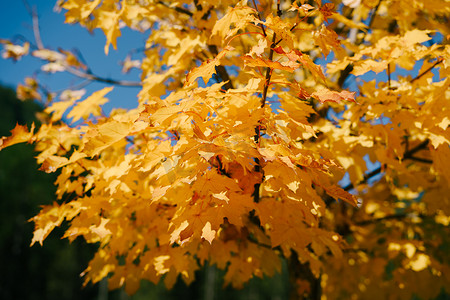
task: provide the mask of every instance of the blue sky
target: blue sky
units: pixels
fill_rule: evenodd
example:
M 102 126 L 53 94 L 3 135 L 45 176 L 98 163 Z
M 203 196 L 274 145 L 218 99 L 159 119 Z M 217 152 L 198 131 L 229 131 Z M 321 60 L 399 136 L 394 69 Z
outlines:
M 124 59 L 130 50 L 143 47 L 148 33 L 141 33 L 125 29 L 117 42 L 118 50 L 111 48 L 107 57 L 104 52 L 105 38 L 103 33 L 97 29 L 92 35 L 84 28 L 78 25 L 65 24 L 64 12 L 56 13 L 53 9 L 56 1 L 48 1 L 28 0 L 30 5 L 36 7 L 39 17 L 42 39 L 45 46 L 55 50 L 60 47 L 66 50 L 79 49 L 88 64 L 96 75 L 118 79 L 122 79 L 135 81 L 139 80 L 139 74 L 136 70 L 122 75 L 119 61 Z M 8 1 L 8 4 L 3 3 L 0 13 L 0 39 L 14 40 L 21 36 L 35 44 L 32 27 L 32 19 L 25 8 L 23 1 Z M 36 71 L 40 70 L 42 63 L 39 59 L 27 56 L 17 62 L 0 58 L 0 84 L 15 88 L 25 77 L 30 76 Z M 106 112 L 110 111 L 113 107 L 132 108 L 136 107 L 138 88 L 116 86 L 108 96 L 110 102 L 104 106 Z M 52 90 L 62 90 L 83 81 L 67 73 L 57 73 L 55 74 L 40 74 L 38 78 Z M 85 87 L 87 95 L 106 86 L 100 83 L 93 83 Z

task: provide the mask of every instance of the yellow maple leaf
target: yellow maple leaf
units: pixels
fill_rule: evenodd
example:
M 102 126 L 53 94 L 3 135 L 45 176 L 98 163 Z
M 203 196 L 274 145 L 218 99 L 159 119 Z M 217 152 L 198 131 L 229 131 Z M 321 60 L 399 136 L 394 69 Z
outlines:
M 338 92 L 329 90 L 326 88 L 324 88 L 320 90 L 311 94 L 312 97 L 318 100 L 322 103 L 329 101 L 338 103 L 342 101 L 348 101 L 355 102 L 355 92 L 344 91 Z
M 170 185 L 168 186 L 161 187 L 157 187 L 153 190 L 152 195 L 152 202 L 158 201 L 161 198 L 165 195 L 167 191 L 171 186 Z
M 198 77 L 201 77 L 206 85 L 210 79 L 215 71 L 215 67 L 220 65 L 220 61 L 228 52 L 233 50 L 234 48 L 230 46 L 226 46 L 215 58 L 208 60 L 204 62 L 199 66 L 191 70 L 187 75 L 185 84 L 188 86 L 192 84 Z
M 102 151 L 116 142 L 124 138 L 129 134 L 133 124 L 114 121 L 111 121 L 92 128 L 86 133 L 84 137 L 86 141 L 81 151 L 90 156 L 94 156 L 98 154 Z
M 212 30 L 212 36 L 218 35 L 223 41 L 223 39 L 230 36 L 230 32 L 232 33 L 237 32 L 237 30 L 245 26 L 246 22 L 241 21 L 248 19 L 251 14 L 255 13 L 255 10 L 247 6 L 238 5 L 232 8 L 229 8 L 228 12 L 218 21 L 215 24 Z M 234 25 L 233 29 L 229 28 Z
M 68 118 L 72 118 L 72 123 L 73 123 L 81 119 L 87 119 L 91 114 L 95 116 L 101 116 L 101 110 L 100 105 L 104 104 L 104 103 L 108 102 L 108 99 L 103 97 L 108 93 L 112 91 L 113 87 L 107 87 L 95 92 L 90 96 L 84 100 L 76 104 L 72 109 L 67 116 Z
M 215 198 L 225 201 L 227 203 L 228 203 L 230 199 L 226 196 L 227 191 L 223 191 L 219 193 L 214 193 L 211 195 Z
M 106 43 L 104 49 L 106 56 L 109 51 L 109 47 L 112 43 L 114 49 L 117 49 L 117 38 L 121 36 L 121 33 L 119 25 L 119 19 L 122 14 L 127 6 L 127 1 L 121 1 L 121 11 L 112 11 L 100 10 L 97 20 L 98 22 L 97 27 L 102 29 L 106 37 Z
M 73 202 L 66 204 L 58 205 L 55 201 L 52 205 L 45 206 L 38 215 L 29 220 L 35 222 L 35 230 L 33 233 L 33 238 L 31 242 L 31 246 L 38 241 L 42 247 L 42 245 L 44 240 L 51 232 L 55 227 L 60 226 L 64 219 L 70 219 L 77 215 L 81 211 L 81 206 Z
M 405 47 L 408 48 L 418 43 L 422 43 L 431 39 L 431 38 L 428 34 L 432 33 L 434 31 L 430 30 L 423 30 L 415 29 L 405 33 L 403 37 L 403 41 L 405 42 Z
M 268 15 L 264 23 L 267 27 L 273 30 L 276 35 L 277 38 L 282 39 L 283 43 L 287 44 L 287 45 L 290 49 L 294 47 L 295 36 L 291 30 L 292 24 L 277 16 Z
M 36 79 L 34 78 L 28 77 L 26 78 L 25 79 L 25 84 L 18 84 L 16 90 L 18 99 L 23 100 L 23 101 L 32 99 L 41 100 L 41 96 L 38 91 L 39 85 Z
M 198 47 L 203 45 L 205 43 L 201 40 L 200 36 L 198 36 L 194 39 L 193 39 L 189 36 L 181 40 L 179 44 L 179 48 L 171 55 L 169 57 L 167 61 L 167 65 L 171 66 L 177 64 L 181 58 L 185 58 L 187 53 L 191 52 L 195 47 Z
M 64 113 L 68 108 L 74 104 L 75 100 L 71 99 L 67 101 L 61 101 L 52 103 L 52 105 L 46 108 L 44 111 L 48 113 L 53 113 L 51 117 L 52 122 L 53 121 L 57 121 L 61 119 Z
M 385 60 L 377 61 L 369 59 L 365 60 L 360 63 L 356 64 L 352 72 L 351 73 L 356 76 L 362 75 L 370 71 L 373 71 L 378 74 L 379 73 L 387 69 L 387 67 L 389 63 L 390 62 Z
M 51 173 L 56 171 L 57 169 L 69 164 L 73 163 L 87 156 L 85 153 L 80 153 L 82 152 L 74 151 L 71 156 L 70 159 L 63 157 L 52 155 L 46 158 L 45 159 L 42 164 L 39 170 L 44 171 L 47 173 Z
M 428 267 L 431 263 L 430 257 L 428 255 L 421 253 L 419 254 L 417 254 L 414 258 L 409 261 L 407 266 L 411 268 L 413 270 L 417 272 L 421 271 Z

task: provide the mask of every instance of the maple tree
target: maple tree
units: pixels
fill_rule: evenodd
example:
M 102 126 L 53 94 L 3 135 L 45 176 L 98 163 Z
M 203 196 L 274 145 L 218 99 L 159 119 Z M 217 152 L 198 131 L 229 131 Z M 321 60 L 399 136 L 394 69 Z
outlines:
M 435 297 L 450 287 L 449 268 L 450 176 L 449 33 L 448 20 L 450 13 L 445 0 L 422 1 L 350 0 L 326 2 L 317 1 L 170 1 L 58 0 L 68 23 L 77 23 L 90 30 L 101 28 L 106 36 L 105 53 L 115 47 L 123 25 L 148 34 L 143 60 L 124 60 L 124 69 L 136 67 L 142 71 L 139 82 L 127 82 L 97 77 L 72 51 L 47 49 L 37 37 L 36 45 L 12 43 L 3 39 L 4 57 L 17 60 L 29 54 L 44 61 L 43 71 L 62 71 L 110 85 L 84 98 L 82 91 L 68 90 L 42 101 L 47 104 L 40 129 L 18 124 L 0 143 L 0 149 L 22 142 L 35 143 L 41 171 L 57 172 L 57 200 L 34 217 L 35 229 L 32 243 L 42 243 L 56 226 L 69 222 L 65 237 L 72 241 L 80 236 L 99 247 L 84 274 L 86 282 L 96 283 L 107 276 L 110 289 L 125 286 L 127 293 L 135 293 L 142 278 L 156 283 L 163 279 L 169 289 L 179 276 L 187 283 L 194 281 L 194 272 L 207 262 L 226 270 L 225 283 L 239 288 L 252 277 L 280 273 L 282 259 L 288 260 L 293 295 L 317 298 L 409 299 L 414 295 L 426 299 Z M 136 109 L 118 109 L 105 116 L 101 109 L 114 85 L 141 86 Z M 29 77 L 16 91 L 22 99 L 43 99 L 38 79 Z

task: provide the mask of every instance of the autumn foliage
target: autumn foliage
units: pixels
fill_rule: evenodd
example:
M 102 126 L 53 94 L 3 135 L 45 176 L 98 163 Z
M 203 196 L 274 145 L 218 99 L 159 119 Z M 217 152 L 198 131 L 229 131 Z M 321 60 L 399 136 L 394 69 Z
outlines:
M 32 219 L 36 226 L 32 243 L 42 243 L 52 230 L 66 221 L 70 225 L 64 236 L 72 241 L 81 235 L 88 243 L 98 243 L 98 251 L 84 273 L 86 281 L 96 283 L 106 276 L 111 290 L 125 285 L 127 293 L 135 293 L 142 278 L 156 283 L 162 279 L 169 289 L 179 276 L 187 283 L 194 281 L 194 272 L 207 262 L 226 270 L 225 282 L 239 288 L 254 276 L 270 276 L 281 270 L 281 260 L 287 260 L 294 294 L 331 299 L 410 299 L 413 294 L 426 299 L 435 297 L 450 286 L 449 252 L 450 192 L 450 82 L 449 9 L 446 0 L 390 1 L 385 0 L 303 1 L 171 1 L 58 0 L 68 23 L 77 23 L 90 30 L 101 28 L 106 36 L 105 54 L 115 47 L 123 25 L 147 34 L 143 60 L 125 59 L 124 68 L 138 67 L 142 72 L 138 83 L 105 80 L 89 72 L 76 54 L 65 50 L 53 51 L 38 42 L 34 50 L 29 43 L 17 45 L 5 40 L 3 56 L 16 59 L 29 54 L 44 61 L 43 71 L 64 71 L 110 85 L 85 97 L 81 91 L 67 90 L 46 102 L 45 121 L 38 129 L 17 125 L 11 136 L 0 139 L 0 149 L 22 142 L 35 143 L 41 171 L 58 172 L 56 201 Z M 114 110 L 106 116 L 101 109 L 114 85 L 141 85 L 136 109 Z M 43 99 L 37 78 L 28 78 L 17 90 L 22 99 Z

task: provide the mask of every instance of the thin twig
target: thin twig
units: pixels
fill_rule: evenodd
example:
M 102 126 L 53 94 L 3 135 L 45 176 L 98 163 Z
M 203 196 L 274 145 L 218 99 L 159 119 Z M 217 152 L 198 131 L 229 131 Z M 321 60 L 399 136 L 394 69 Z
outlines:
M 257 7 L 255 0 L 252 0 L 254 6 L 256 11 L 257 11 L 258 15 L 258 19 L 262 22 L 262 18 L 260 13 Z M 266 37 L 267 35 L 263 24 L 261 23 L 259 23 L 259 25 L 262 30 L 264 36 Z
M 414 158 L 413 155 L 417 152 L 426 148 L 429 142 L 428 140 L 425 140 L 412 149 L 404 153 L 403 159 L 418 160 L 415 156 Z M 357 185 L 363 184 L 373 177 L 381 173 L 382 169 L 381 165 L 380 167 L 379 167 L 364 175 L 364 176 L 363 180 L 357 183 Z M 343 188 L 346 191 L 348 191 L 355 188 L 355 184 L 351 183 L 349 184 Z M 427 162 L 432 163 L 432 161 L 427 160 Z M 423 161 L 421 160 L 421 162 L 425 162 Z
M 269 249 L 273 249 L 273 247 L 271 245 L 265 244 L 259 242 L 255 239 L 254 238 L 248 237 L 247 241 L 248 241 L 261 247 L 263 247 Z
M 412 83 L 417 80 L 421 78 L 423 76 L 429 72 L 435 67 L 439 64 L 443 62 L 443 59 L 441 58 L 439 58 L 434 64 L 424 71 L 416 76 L 415 78 L 411 79 L 410 83 Z
M 89 80 L 94 81 L 111 84 L 120 86 L 129 87 L 142 87 L 142 82 L 133 81 L 119 80 L 108 78 L 101 77 L 93 74 L 84 72 L 77 69 L 66 66 L 65 69 L 68 72 L 78 77 Z
M 92 81 L 90 80 L 84 79 L 84 80 L 77 84 L 71 85 L 69 88 L 72 90 L 76 90 L 81 89 L 86 86 L 92 83 Z M 68 89 L 66 88 L 61 88 L 63 89 L 55 90 L 54 93 L 58 94 Z
M 281 0 L 277 0 L 277 16 L 280 17 L 281 17 L 282 13 L 281 8 Z
M 388 88 L 390 91 L 391 87 L 391 76 L 390 63 L 388 63 L 387 68 L 388 84 Z
M 366 220 L 354 223 L 355 225 L 362 226 L 372 224 L 380 221 L 396 219 L 402 219 L 416 217 L 424 218 L 425 216 L 421 214 L 420 215 L 402 214 L 395 214 L 393 215 L 388 215 L 384 217 L 369 219 L 371 220 Z
M 116 85 L 128 87 L 142 87 L 142 82 L 130 81 L 118 80 L 114 79 L 101 77 L 97 75 L 95 75 L 89 70 L 86 72 L 73 68 L 69 66 L 65 66 L 65 70 L 69 73 L 83 79 L 111 84 Z M 31 14 L 33 21 L 33 30 L 34 36 L 37 46 L 39 50 L 46 49 L 42 42 L 40 32 L 39 24 L 38 15 L 35 8 L 30 7 L 26 0 L 22 0 L 27 10 Z
M 33 27 L 33 31 L 36 43 L 37 48 L 40 49 L 44 49 L 44 47 L 40 34 L 39 24 L 39 20 L 37 11 L 36 6 L 32 8 L 26 0 L 23 0 L 23 3 L 27 11 L 30 15 L 32 18 Z
M 76 56 L 87 68 L 86 72 L 91 73 L 91 70 L 88 63 L 87 64 L 87 60 L 84 57 L 81 52 L 78 48 L 73 48 L 72 51 Z
M 380 0 L 377 5 L 374 9 L 373 13 L 371 15 L 369 22 L 367 26 L 370 28 L 372 25 L 374 21 L 376 14 L 381 3 L 381 0 Z
M 270 84 L 270 81 L 273 69 L 269 67 L 268 67 L 266 71 L 265 81 L 263 91 L 261 102 L 261 107 L 262 109 L 265 105 L 267 96 L 268 88 Z M 270 48 L 269 57 L 269 61 L 272 61 L 273 57 L 274 49 L 276 45 L 275 46 L 276 38 L 276 33 L 273 33 L 272 44 Z
M 382 169 L 381 165 L 380 167 L 379 167 L 364 175 L 363 180 L 360 181 L 356 184 L 359 185 L 364 184 L 371 178 L 381 173 Z M 343 188 L 346 191 L 348 191 L 354 188 L 355 187 L 353 183 L 351 183 L 349 184 Z

